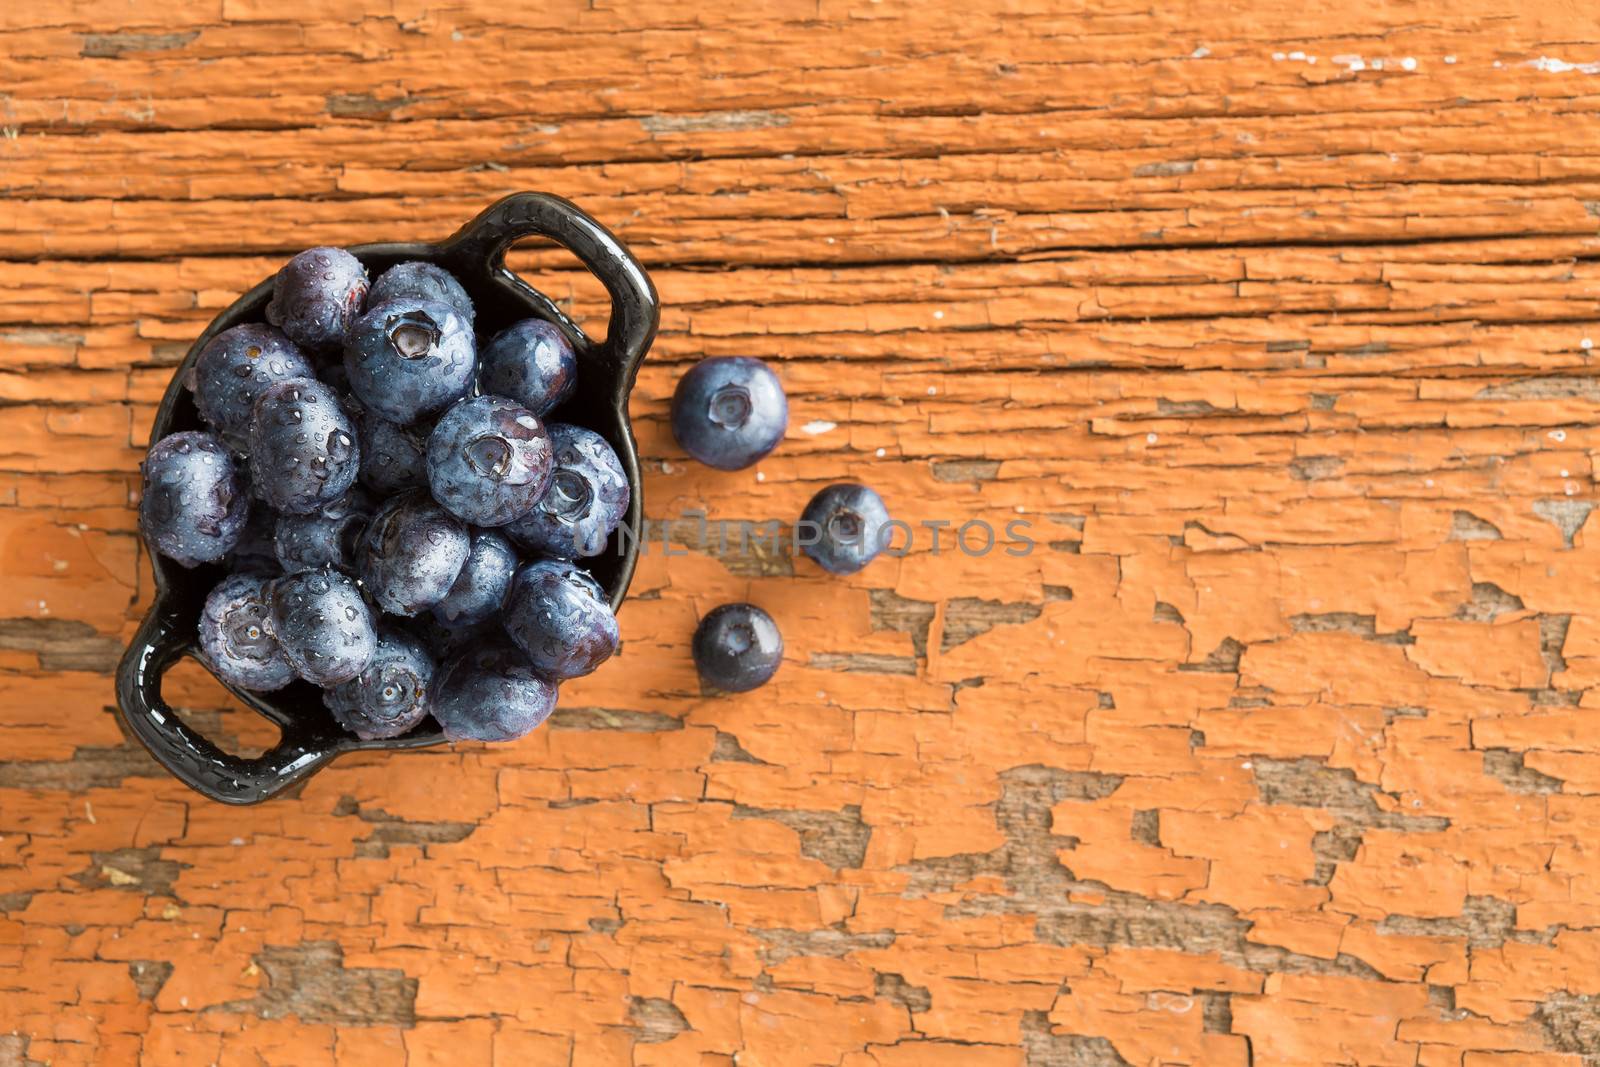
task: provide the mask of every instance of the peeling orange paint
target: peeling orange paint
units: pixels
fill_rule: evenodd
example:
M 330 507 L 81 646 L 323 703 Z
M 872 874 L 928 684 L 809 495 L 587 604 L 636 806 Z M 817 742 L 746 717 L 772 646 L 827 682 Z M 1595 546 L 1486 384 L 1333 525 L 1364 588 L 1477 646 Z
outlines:
M 822 0 L 817 6 L 396 3 L 374 13 L 231 0 L 141 7 L 72 0 L 0 7 L 0 754 L 0 1064 L 585 1064 L 888 1067 L 1344 1066 L 1583 1067 L 1600 1057 L 1600 694 L 1594 537 L 1600 205 L 1592 125 L 1597 27 L 1572 5 L 1167 5 L 1129 10 Z M 154 410 L 185 348 L 216 312 L 305 244 L 440 238 L 497 196 L 523 187 L 560 191 L 615 228 L 651 269 L 664 301 L 662 332 L 633 397 L 652 527 L 613 664 L 566 689 L 554 720 L 520 744 L 342 759 L 290 797 L 242 812 L 199 801 L 121 736 L 111 711 L 110 671 L 152 594 L 130 500 Z M 699 357 L 754 354 L 773 360 L 790 394 L 793 433 L 754 470 L 728 474 L 690 464 L 664 418 L 677 374 Z M 790 522 L 819 485 L 868 479 L 915 532 L 911 551 L 839 580 L 771 544 L 747 553 L 700 543 L 694 518 Z M 686 651 L 697 616 L 727 599 L 753 599 L 780 621 L 788 658 L 771 686 L 736 698 L 703 695 Z M 189 664 L 167 677 L 166 694 L 208 732 L 255 751 L 274 736 Z M 606 296 L 565 254 L 525 247 L 511 264 L 597 331 Z M 961 552 L 955 531 L 970 518 L 1017 530 L 981 558 Z

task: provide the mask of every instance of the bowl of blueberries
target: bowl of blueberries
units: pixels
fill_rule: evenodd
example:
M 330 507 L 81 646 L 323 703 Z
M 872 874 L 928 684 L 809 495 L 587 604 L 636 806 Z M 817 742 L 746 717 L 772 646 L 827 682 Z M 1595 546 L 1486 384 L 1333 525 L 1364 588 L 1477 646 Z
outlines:
M 659 301 L 647 273 L 617 238 L 574 205 L 555 195 L 523 192 L 498 201 L 444 242 L 310 248 L 217 316 L 191 347 L 158 408 L 143 469 L 139 524 L 154 565 L 155 601 L 118 668 L 118 703 L 124 722 L 170 772 L 213 800 L 242 804 L 267 800 L 347 751 L 417 748 L 457 740 L 511 741 L 538 726 L 554 708 L 560 681 L 590 673 L 617 649 L 619 608 L 637 560 L 637 543 L 623 544 L 616 527 L 638 528 L 641 505 L 638 459 L 627 413 L 628 394 L 657 329 Z M 191 727 L 161 697 L 161 677 L 182 656 L 195 656 L 232 693 L 279 728 L 280 742 L 258 757 L 229 754 Z M 546 237 L 572 251 L 604 284 L 612 303 L 607 335 L 598 342 L 503 264 L 509 246 L 524 237 Z
M 627 399 L 660 317 L 656 294 L 645 271 L 616 237 L 570 202 L 546 193 L 507 196 L 442 243 L 307 249 L 219 315 L 190 348 L 158 408 L 142 473 L 140 528 L 154 565 L 156 600 L 118 668 L 118 707 L 126 725 L 179 780 L 217 801 L 248 805 L 275 796 L 345 752 L 519 739 L 549 718 L 563 681 L 590 674 L 620 648 L 619 609 L 640 553 L 641 482 Z M 689 456 L 718 470 L 746 469 L 774 450 L 787 429 L 788 403 L 778 376 L 759 358 L 703 359 L 680 378 L 671 403 L 671 432 Z M 753 603 L 720 605 L 700 619 L 691 650 L 702 683 L 711 693 L 747 693 L 774 677 L 785 648 L 775 619 Z M 838 482 L 818 490 L 797 522 L 795 541 L 825 573 L 854 574 L 883 550 L 890 517 L 879 495 L 865 485 Z M 161 698 L 161 677 L 182 656 L 196 657 L 229 691 L 280 728 L 281 741 L 258 757 L 232 755 L 198 732 Z M 598 342 L 503 264 L 509 246 L 527 236 L 547 237 L 570 250 L 602 281 L 612 301 L 606 339 Z

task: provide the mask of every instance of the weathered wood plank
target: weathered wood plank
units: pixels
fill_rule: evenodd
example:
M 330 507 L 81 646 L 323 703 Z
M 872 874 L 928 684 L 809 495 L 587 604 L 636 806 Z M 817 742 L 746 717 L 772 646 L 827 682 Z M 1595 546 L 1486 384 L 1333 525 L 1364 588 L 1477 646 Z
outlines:
M 1590 719 L 1600 673 L 1591 535 L 1600 400 L 1600 28 L 1579 9 L 1478 0 L 1447 5 L 907 5 L 856 0 L 698 4 L 322 2 L 66 0 L 0 7 L 0 778 L 0 1064 L 154 1063 L 963 1064 L 1587 1064 L 1598 1046 L 1595 839 L 1600 761 Z M 567 687 L 551 724 L 518 745 L 344 759 L 289 799 L 244 812 L 203 804 L 117 731 L 108 671 L 153 594 L 132 508 L 138 459 L 172 368 L 210 317 L 305 244 L 443 237 L 495 196 L 523 187 L 562 191 L 616 229 L 651 267 L 665 303 L 661 336 L 633 397 L 652 524 L 616 664 Z M 684 365 L 720 353 L 771 358 L 792 399 L 789 437 L 754 470 L 725 475 L 689 464 L 666 430 L 667 401 Z M 845 580 L 826 578 L 785 542 L 719 546 L 696 519 L 791 522 L 815 487 L 847 477 L 871 481 L 915 532 L 910 551 Z M 771 686 L 738 699 L 702 694 L 685 649 L 698 614 L 731 598 L 759 601 L 783 626 L 788 660 Z M 273 735 L 189 665 L 167 679 L 167 696 L 227 743 L 256 751 Z M 523 247 L 511 264 L 599 332 L 604 292 L 563 254 Z

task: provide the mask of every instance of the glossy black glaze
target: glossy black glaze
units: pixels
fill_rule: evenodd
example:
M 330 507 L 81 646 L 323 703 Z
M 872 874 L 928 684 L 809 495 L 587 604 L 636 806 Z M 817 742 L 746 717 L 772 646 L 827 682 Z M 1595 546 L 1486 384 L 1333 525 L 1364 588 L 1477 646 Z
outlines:
M 643 507 L 638 458 L 626 406 L 640 363 L 655 336 L 659 312 L 658 298 L 647 273 L 616 237 L 570 202 L 550 194 L 520 192 L 495 203 L 442 244 L 376 244 L 350 247 L 372 276 L 404 260 L 427 260 L 453 272 L 476 305 L 478 334 L 487 337 L 523 318 L 536 317 L 556 323 L 574 345 L 580 370 L 578 390 L 551 417 L 598 431 L 614 449 L 627 474 L 632 497 L 624 523 L 638 530 Z M 207 565 L 189 570 L 152 553 L 157 599 L 118 667 L 117 694 L 122 720 L 168 770 L 198 792 L 225 803 L 248 804 L 266 800 L 313 773 L 341 753 L 361 750 L 418 748 L 445 742 L 438 724 L 429 717 L 407 735 L 390 740 L 362 741 L 339 727 L 324 707 L 319 690 L 300 682 L 271 694 L 232 690 L 239 699 L 278 726 L 283 736 L 276 747 L 254 759 L 229 755 L 190 728 L 161 698 L 161 676 L 179 657 L 195 654 L 197 622 L 206 594 L 225 575 L 221 566 Z M 606 340 L 593 342 L 554 303 L 525 284 L 503 264 L 512 243 L 529 236 L 545 236 L 568 248 L 602 281 L 612 300 Z M 219 315 L 196 341 L 168 387 L 153 424 L 151 442 L 178 431 L 202 428 L 191 393 L 182 385 L 202 348 L 221 331 L 243 323 L 264 321 L 264 308 L 272 296 L 273 280 L 268 278 Z M 615 610 L 620 606 L 637 562 L 637 542 L 629 539 L 625 552 L 614 539 L 611 549 L 585 562 Z

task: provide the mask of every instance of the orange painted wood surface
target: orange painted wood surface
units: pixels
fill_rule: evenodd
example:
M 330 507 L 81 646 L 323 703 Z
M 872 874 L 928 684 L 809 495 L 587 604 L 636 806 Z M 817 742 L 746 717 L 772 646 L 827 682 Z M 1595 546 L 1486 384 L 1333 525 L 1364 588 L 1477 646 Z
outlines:
M 1600 1063 L 1600 549 L 1589 530 L 1600 436 L 1600 16 L 1579 2 L 949 4 L 881 2 L 427 2 L 11 0 L 0 15 L 0 1064 L 575 1064 L 903 1067 L 1298 1064 L 1571 1067 Z M 633 402 L 656 533 L 622 617 L 626 648 L 521 744 L 344 759 L 289 798 L 246 811 L 208 804 L 167 777 L 117 730 L 109 674 L 151 591 L 131 504 L 151 416 L 176 361 L 213 314 L 302 246 L 443 236 L 499 194 L 528 187 L 567 194 L 617 230 L 655 273 L 664 325 Z M 666 400 L 685 365 L 714 353 L 773 359 L 792 396 L 790 436 L 758 469 L 725 475 L 688 463 L 665 429 Z M 791 521 L 816 487 L 845 477 L 871 481 L 917 533 L 912 553 L 837 580 L 787 551 L 742 554 L 699 545 L 693 517 Z M 699 613 L 747 597 L 777 616 L 789 648 L 775 683 L 740 698 L 702 695 L 686 651 Z M 272 738 L 191 666 L 168 678 L 168 695 L 245 750 Z M 567 258 L 530 247 L 514 263 L 591 325 L 604 320 L 603 292 Z M 954 531 L 968 520 L 1028 523 L 987 556 L 962 554 Z

